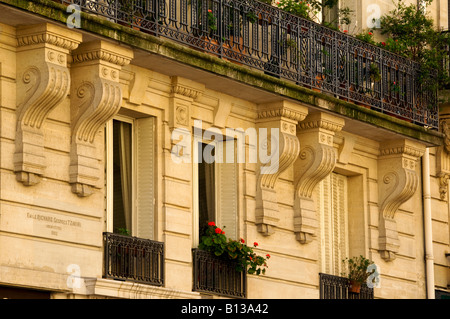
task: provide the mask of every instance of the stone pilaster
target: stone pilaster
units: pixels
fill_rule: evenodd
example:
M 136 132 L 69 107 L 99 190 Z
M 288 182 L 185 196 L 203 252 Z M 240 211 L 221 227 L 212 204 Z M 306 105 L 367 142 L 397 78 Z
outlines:
M 316 234 L 318 223 L 316 215 L 316 207 L 313 197 L 313 190 L 319 182 L 332 172 L 335 166 L 338 157 L 337 150 L 333 145 L 334 135 L 342 129 L 345 123 L 343 119 L 324 112 L 317 112 L 309 115 L 303 122 L 299 123 L 299 128 L 297 135 L 301 145 L 300 155 L 294 165 L 294 180 L 296 189 L 294 205 L 294 231 L 299 242 L 303 244 L 310 242 Z
M 419 177 L 416 171 L 416 166 L 418 159 L 423 155 L 426 145 L 403 139 L 383 143 L 380 151 L 380 155 L 378 159 L 378 180 L 379 202 L 379 250 L 381 257 L 387 261 L 395 259 L 395 255 L 398 251 L 399 243 L 395 214 L 400 205 L 413 196 L 419 184 Z
M 164 118 L 162 130 L 164 138 L 162 159 L 162 176 L 161 187 L 162 213 L 165 217 L 163 223 L 163 240 L 166 246 L 165 265 L 166 272 L 174 274 L 165 283 L 167 287 L 177 287 L 177 289 L 186 290 L 192 289 L 191 279 L 183 274 L 192 273 L 192 255 L 191 250 L 194 236 L 193 231 L 193 204 L 195 200 L 193 196 L 193 175 L 192 140 L 192 126 L 191 117 L 195 100 L 201 96 L 205 89 L 204 85 L 181 77 L 171 77 L 171 89 L 168 106 L 164 111 Z
M 18 106 L 16 111 L 17 117 L 14 162 L 14 170 L 16 174 L 16 179 L 26 185 L 33 185 L 38 183 L 44 173 L 46 166 L 44 151 L 44 140 L 43 125 L 50 112 L 67 97 L 70 87 L 70 76 L 67 64 L 68 54 L 78 46 L 81 41 L 81 35 L 54 25 L 45 23 L 37 25 L 17 27 L 17 98 Z
M 287 169 L 288 169 L 297 158 L 300 150 L 300 144 L 296 135 L 297 127 L 298 122 L 304 120 L 308 112 L 306 107 L 286 101 L 281 101 L 273 103 L 258 105 L 258 114 L 257 127 L 259 130 L 259 152 L 265 152 L 265 154 L 259 154 L 261 162 L 261 155 L 268 155 L 265 162 L 259 164 L 257 170 L 256 211 L 256 223 L 258 231 L 266 235 L 272 234 L 279 220 L 278 213 L 278 205 L 277 194 L 275 186 L 280 175 Z M 266 129 L 266 136 L 262 136 L 262 129 Z
M 173 139 L 171 139 L 171 150 L 174 156 L 178 156 L 181 161 L 182 157 L 186 161 L 190 159 L 191 151 L 191 145 L 184 144 L 183 141 L 190 140 L 190 135 L 192 130 L 191 119 L 191 114 L 192 104 L 198 97 L 202 95 L 205 89 L 205 85 L 180 77 L 172 77 L 171 94 L 169 100 L 169 108 L 167 121 L 169 130 Z
M 92 194 L 94 188 L 101 187 L 98 183 L 103 172 L 99 166 L 99 160 L 97 159 L 95 137 L 98 131 L 119 111 L 122 101 L 122 93 L 119 81 L 119 73 L 122 67 L 130 62 L 133 57 L 133 52 L 126 48 L 101 41 L 95 41 L 82 44 L 78 49 L 73 52 L 73 62 L 71 68 L 72 87 L 71 92 L 71 127 L 72 131 L 71 150 L 71 161 L 69 170 L 70 182 L 72 186 L 72 191 L 79 196 L 87 196 Z

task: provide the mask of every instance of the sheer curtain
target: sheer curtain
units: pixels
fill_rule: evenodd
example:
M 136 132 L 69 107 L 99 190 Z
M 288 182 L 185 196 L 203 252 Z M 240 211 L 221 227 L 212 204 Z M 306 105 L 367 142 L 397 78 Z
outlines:
M 120 129 L 120 137 L 119 150 L 120 158 L 121 174 L 122 192 L 123 208 L 125 219 L 125 224 L 127 229 L 131 231 L 131 185 L 131 143 L 131 125 L 127 123 L 121 122 Z
M 215 165 L 213 160 L 207 155 L 213 155 L 213 151 L 209 154 L 210 149 L 204 152 L 205 144 L 201 144 L 199 148 L 200 155 L 206 155 L 200 160 L 198 165 L 199 191 L 199 229 L 201 234 L 207 222 L 211 221 L 215 221 Z
M 113 199 L 113 227 L 115 232 L 121 232 L 126 229 L 131 236 L 132 222 L 132 201 L 131 197 L 132 187 L 131 180 L 132 174 L 131 170 L 132 170 L 131 160 L 132 156 L 132 141 L 131 137 L 132 131 L 132 126 L 130 123 L 114 120 L 113 125 L 113 164 L 114 168 L 113 177 L 113 186 L 114 190 Z

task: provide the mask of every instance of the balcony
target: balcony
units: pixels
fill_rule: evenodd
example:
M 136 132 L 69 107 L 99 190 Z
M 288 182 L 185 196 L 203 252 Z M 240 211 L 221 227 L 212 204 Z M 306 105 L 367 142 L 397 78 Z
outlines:
M 320 299 L 374 299 L 374 293 L 373 288 L 368 288 L 364 282 L 361 286 L 360 293 L 353 293 L 349 292 L 349 281 L 346 277 L 341 277 L 320 273 Z
M 260 71 L 272 76 L 294 82 L 298 85 L 336 97 L 409 122 L 434 129 L 438 128 L 437 92 L 424 89 L 427 83 L 418 83 L 419 65 L 414 62 L 340 32 L 335 31 L 313 22 L 290 14 L 270 5 L 252 0 L 176 0 L 172 1 L 160 0 L 54 0 L 61 3 L 79 5 L 83 11 L 104 17 L 111 21 L 138 29 L 145 33 L 170 39 L 190 47 Z M 379 70 L 380 78 L 375 80 L 371 74 L 373 67 Z
M 211 253 L 197 249 L 193 249 L 193 291 L 209 293 L 235 298 L 246 298 L 246 273 L 236 271 L 236 264 L 228 260 L 216 256 Z
M 164 282 L 164 244 L 160 242 L 134 237 L 115 234 L 107 232 L 103 234 L 104 246 L 104 273 L 103 277 L 111 279 L 136 282 L 158 286 L 163 286 Z

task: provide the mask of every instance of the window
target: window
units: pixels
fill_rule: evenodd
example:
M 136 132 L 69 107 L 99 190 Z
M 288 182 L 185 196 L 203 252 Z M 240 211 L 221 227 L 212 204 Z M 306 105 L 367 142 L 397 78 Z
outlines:
M 331 173 L 323 180 L 319 184 L 316 190 L 316 203 L 320 218 L 320 250 L 321 272 L 332 275 L 339 276 L 343 273 L 342 264 L 342 260 L 346 258 L 349 252 L 348 233 L 348 215 L 347 192 L 347 177 L 336 173 Z
M 237 165 L 235 160 L 227 159 L 226 154 L 233 152 L 232 156 L 228 158 L 235 158 L 235 143 L 234 139 L 219 141 L 214 141 L 206 143 L 198 138 L 194 138 L 194 153 L 196 157 L 193 164 L 194 171 L 193 176 L 194 202 L 194 228 L 193 232 L 194 236 L 194 248 L 198 245 L 202 230 L 209 221 L 215 221 L 217 225 L 225 229 L 226 236 L 233 239 L 237 239 Z
M 118 117 L 108 123 L 106 129 L 106 154 L 107 224 L 107 232 L 124 233 L 145 239 L 154 239 L 154 213 L 155 191 L 154 170 L 155 164 L 154 143 L 154 118 L 133 119 Z

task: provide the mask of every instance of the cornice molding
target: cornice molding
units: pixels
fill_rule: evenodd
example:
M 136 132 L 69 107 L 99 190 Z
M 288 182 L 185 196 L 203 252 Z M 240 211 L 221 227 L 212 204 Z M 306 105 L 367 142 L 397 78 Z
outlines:
M 292 103 L 284 100 L 280 102 L 275 103 L 265 104 L 258 105 L 257 119 L 260 120 L 278 118 L 283 118 L 291 120 L 297 122 L 303 121 L 308 113 L 307 109 L 303 106 Z
M 172 96 L 175 94 L 184 96 L 193 100 L 195 100 L 203 94 L 205 90 L 205 86 L 201 84 L 194 82 L 190 80 L 179 77 L 174 76 L 172 79 L 171 90 Z
M 17 46 L 20 50 L 21 47 L 33 46 L 42 44 L 49 45 L 66 50 L 71 51 L 77 48 L 81 41 L 81 36 L 82 35 L 65 30 L 62 32 L 60 27 L 50 24 L 45 23 L 43 24 L 28 26 L 21 26 L 17 28 Z

